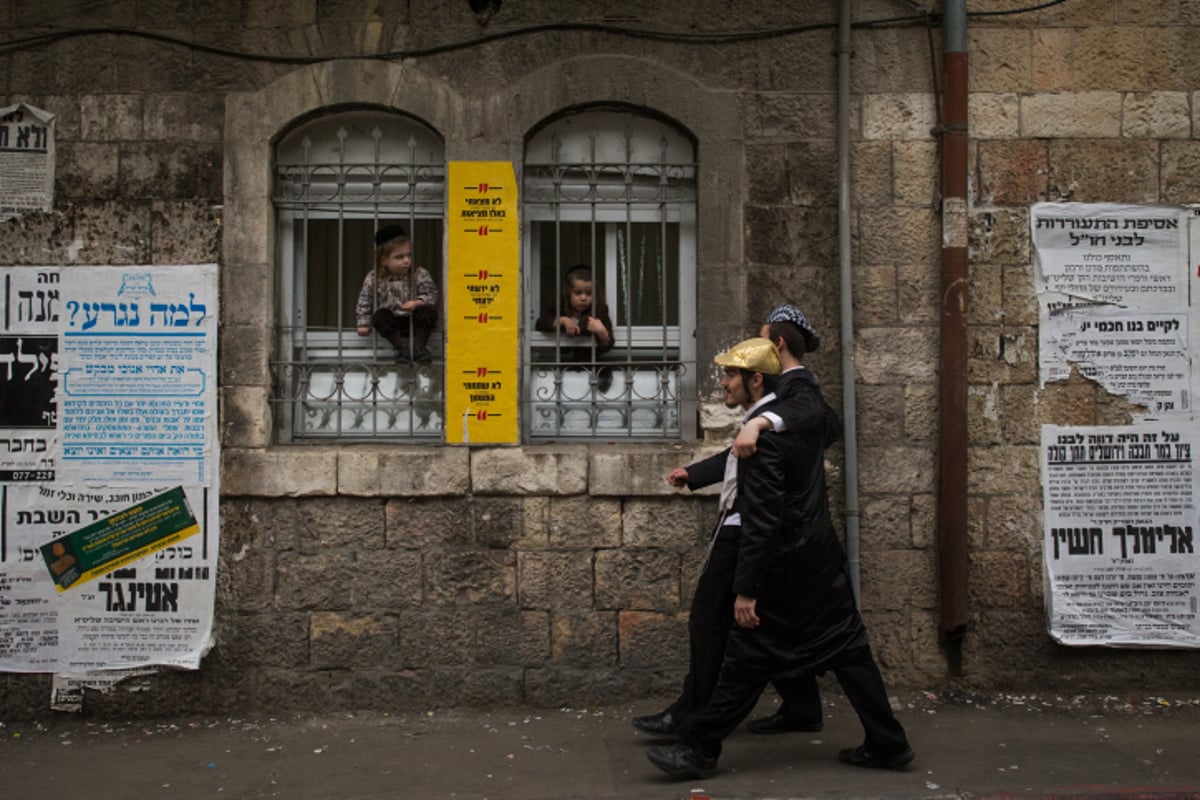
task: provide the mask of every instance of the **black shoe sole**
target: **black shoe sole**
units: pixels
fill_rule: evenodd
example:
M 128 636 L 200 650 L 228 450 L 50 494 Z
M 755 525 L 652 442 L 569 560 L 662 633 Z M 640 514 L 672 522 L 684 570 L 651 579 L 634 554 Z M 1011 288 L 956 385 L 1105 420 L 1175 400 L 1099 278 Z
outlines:
M 692 765 L 680 765 L 673 761 L 659 759 L 654 751 L 650 750 L 647 755 L 652 764 L 664 772 L 674 777 L 708 779 L 713 777 L 718 772 L 715 766 L 709 768 Z

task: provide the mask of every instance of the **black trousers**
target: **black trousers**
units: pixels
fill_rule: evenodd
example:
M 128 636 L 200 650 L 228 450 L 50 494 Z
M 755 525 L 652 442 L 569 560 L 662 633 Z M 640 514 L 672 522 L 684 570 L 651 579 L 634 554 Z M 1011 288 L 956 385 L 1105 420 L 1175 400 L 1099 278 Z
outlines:
M 731 653 L 724 662 L 718 684 L 709 703 L 686 718 L 679 733 L 680 742 L 710 757 L 719 757 L 723 741 L 753 710 L 763 690 L 773 675 L 789 667 L 777 657 L 744 657 Z M 874 753 L 888 755 L 904 751 L 909 746 L 904 729 L 891 711 L 884 682 L 868 645 L 842 653 L 826 666 L 832 668 L 847 698 L 858 715 L 865 732 L 864 745 Z
M 733 607 L 735 596 L 732 588 L 737 562 L 739 526 L 723 526 L 718 533 L 707 564 L 697 583 L 689 612 L 689 668 L 681 695 L 666 709 L 680 720 L 705 707 L 716 689 L 725 656 L 726 642 L 734 622 Z M 781 711 L 789 717 L 801 722 L 819 722 L 824 718 L 815 674 L 805 674 L 797 678 L 780 678 L 772 682 L 782 700 Z
M 413 349 L 425 347 L 437 322 L 437 311 L 429 306 L 423 306 L 406 315 L 399 315 L 386 308 L 377 309 L 371 318 L 376 331 L 396 348 L 404 348 L 409 344 L 405 341 L 411 337 Z

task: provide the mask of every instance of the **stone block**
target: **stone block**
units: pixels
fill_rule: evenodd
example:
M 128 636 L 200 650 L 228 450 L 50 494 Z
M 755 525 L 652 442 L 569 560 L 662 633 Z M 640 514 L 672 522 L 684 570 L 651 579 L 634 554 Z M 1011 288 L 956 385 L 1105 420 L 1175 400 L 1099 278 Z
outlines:
M 213 146 L 191 145 L 163 142 L 124 142 L 119 145 L 118 196 L 127 200 L 187 200 L 197 198 L 209 198 L 219 200 L 220 185 L 213 178 L 219 173 L 220 153 Z
M 902 140 L 894 143 L 894 197 L 898 204 L 912 206 L 933 207 L 940 198 L 942 178 L 938 143 L 934 141 L 918 140 Z
M 548 547 L 549 538 L 549 498 L 543 497 L 527 497 L 522 499 L 522 516 L 523 526 L 522 539 L 516 544 L 521 549 L 535 549 Z
M 941 220 L 932 208 L 894 207 L 860 210 L 860 247 L 857 255 L 859 264 L 904 266 L 930 263 L 941 250 Z
M 537 707 L 560 707 L 583 709 L 595 704 L 611 704 L 613 697 L 642 697 L 676 691 L 682 679 L 682 674 L 664 675 L 660 672 L 647 670 L 597 669 L 582 668 L 563 665 L 552 665 L 542 669 L 525 671 L 524 703 Z
M 222 451 L 221 488 L 224 495 L 277 496 L 332 495 L 336 493 L 337 449 L 321 448 L 236 449 L 227 447 Z
M 928 447 L 910 447 L 860 446 L 860 487 L 864 493 L 899 494 L 932 492 L 935 476 L 934 450 Z
M 906 613 L 899 611 L 872 611 L 864 614 L 864 620 L 869 634 L 872 653 L 882 673 L 886 676 L 890 674 L 905 674 L 911 670 L 911 659 L 912 651 Z
M 929 260 L 912 265 L 905 265 L 898 269 L 898 293 L 899 323 L 904 324 L 935 323 L 939 321 L 941 312 L 942 278 L 940 271 Z
M 926 550 L 894 550 L 890 551 L 866 551 L 861 554 L 861 608 L 865 611 L 904 611 L 911 608 L 932 609 L 936 607 L 938 594 L 938 580 L 935 566 L 936 554 Z
M 593 556 L 591 551 L 572 551 L 568 552 L 521 552 L 518 559 L 519 571 L 518 579 L 520 605 L 521 609 L 536 609 L 591 608 L 593 604 Z
M 279 553 L 277 559 L 275 591 L 275 603 L 279 608 L 293 610 L 337 610 L 348 611 L 353 605 L 353 594 L 352 587 L 356 567 L 354 554 L 349 552 L 331 552 L 309 557 L 293 552 Z
M 913 667 L 913 672 L 908 674 L 893 673 L 898 678 L 918 687 L 928 680 L 937 680 L 946 674 L 947 668 L 945 652 L 940 643 L 939 630 L 939 618 L 936 611 L 923 611 L 915 610 L 910 615 L 910 634 L 909 639 L 912 649 L 910 661 Z
M 900 318 L 899 299 L 899 268 L 893 264 L 859 265 L 854 268 L 853 301 L 856 324 L 865 327 L 896 324 Z
M 1108 26 L 1093 24 L 1076 31 L 1072 52 L 1075 82 L 1073 90 L 1107 90 L 1136 91 L 1146 88 L 1146 62 L 1148 51 L 1156 49 L 1152 36 L 1142 27 Z
M 426 600 L 433 603 L 467 605 L 510 604 L 515 607 L 517 596 L 516 589 L 517 555 L 508 551 L 472 550 L 430 553 L 425 554 L 423 567 Z
M 971 269 L 984 265 L 1003 266 L 1013 263 L 1028 263 L 1032 261 L 1028 212 L 1025 208 L 1015 209 L 1000 208 L 972 214 L 968 218 L 969 231 L 968 235 L 971 252 Z
M 1194 30 L 1188 27 L 1174 26 L 1154 29 L 1153 46 L 1144 50 L 1145 61 L 1143 67 L 1146 80 L 1146 86 L 1162 90 L 1173 90 L 1190 91 L 1200 84 L 1200 65 L 1195 57 Z
M 425 551 L 438 548 L 461 549 L 470 547 L 476 543 L 473 527 L 472 498 L 440 498 L 392 497 L 385 501 L 386 539 L 389 547 L 405 550 Z
M 541 539 L 526 539 L 524 528 L 525 515 L 523 501 L 519 498 L 472 497 L 470 505 L 472 525 L 475 543 L 490 549 L 507 549 L 541 545 Z
M 550 615 L 547 611 L 486 610 L 475 610 L 476 650 L 476 661 L 483 665 L 542 667 L 550 658 Z
M 581 548 L 615 547 L 621 544 L 621 504 L 619 500 L 595 498 L 584 496 L 550 499 L 549 547 L 566 549 Z
M 1074 92 L 1049 92 L 1021 96 L 1020 102 L 1021 136 L 1030 139 L 1040 138 L 1059 139 L 1116 137 L 1120 135 L 1122 93 L 1113 91 L 1078 91 Z
M 591 480 L 586 490 L 594 497 L 605 496 L 668 496 L 679 492 L 665 482 L 665 476 L 676 467 L 684 465 L 709 454 L 712 449 L 690 449 L 685 445 L 676 445 L 669 449 L 640 446 L 620 447 L 597 447 L 589 454 Z
M 272 610 L 255 613 L 228 613 L 216 615 L 214 629 L 216 644 L 238 669 L 262 667 L 304 669 L 309 665 L 309 619 L 306 613 Z
M 968 114 L 968 125 L 969 135 L 977 141 L 1001 139 L 1012 139 L 1020 136 L 1020 100 L 1018 94 L 1006 93 L 972 93 L 969 99 Z
M 783 138 L 836 139 L 836 99 L 832 93 L 756 93 L 750 95 L 743 101 L 742 114 L 746 122 L 746 129 L 748 137 L 770 139 Z
M 1048 195 L 1048 153 L 1046 143 L 1042 141 L 1004 141 L 978 142 L 977 148 L 979 167 L 979 203 L 986 205 L 1025 205 L 1044 200 Z
M 1097 140 L 1066 142 L 1056 141 L 1050 143 L 1050 184 L 1052 197 L 1055 192 L 1076 202 L 1156 203 L 1159 199 L 1159 145 L 1156 141 L 1127 139 L 1112 141 Z
M 1151 139 L 1189 139 L 1191 135 L 1191 113 L 1188 92 L 1150 92 L 1125 94 L 1123 101 L 1122 135 L 1130 138 Z
M 870 92 L 897 93 L 931 92 L 933 88 L 927 33 L 918 27 L 908 28 L 897 27 L 879 31 L 868 37 L 855 36 L 853 57 L 850 66 L 852 96 Z M 881 9 L 880 16 L 887 16 Z M 831 64 L 828 72 L 833 72 Z
M 269 363 L 272 349 L 270 328 L 263 325 L 226 324 L 219 328 L 219 363 L 220 385 L 225 388 L 236 387 L 251 387 L 263 390 L 258 393 L 265 395 L 266 388 L 270 385 Z
M 1033 53 L 1031 33 L 1028 29 L 1020 28 L 971 26 L 967 33 L 969 54 L 968 85 L 969 92 L 1022 92 L 1031 89 L 1033 74 Z
M 224 96 L 216 92 L 203 93 L 187 91 L 181 92 L 147 93 L 143 97 L 144 131 L 145 139 L 159 141 L 221 143 L 224 131 Z
M 470 489 L 470 454 L 468 449 L 432 446 L 409 446 L 403 447 L 374 445 L 367 447 L 342 449 L 338 456 L 337 474 L 338 490 L 342 494 L 416 497 L 464 495 Z
M 1074 32 L 1069 29 L 1040 29 L 1032 31 L 1032 89 L 1037 92 L 1060 91 L 1068 91 L 1075 87 L 1073 50 L 1074 46 Z
M 562 495 L 580 494 L 587 491 L 588 452 L 585 446 L 571 446 L 556 448 L 538 446 L 529 447 L 480 448 L 470 450 L 471 487 L 477 494 L 529 494 Z
M 938 387 L 926 384 L 910 384 L 905 387 L 903 426 L 906 441 L 910 444 L 936 444 L 940 422 L 938 416 Z
M 928 93 L 898 93 L 867 94 L 862 97 L 862 135 L 864 139 L 905 140 L 932 140 L 934 129 L 938 126 L 935 99 Z
M 431 681 L 436 690 L 427 702 L 432 704 L 462 707 L 515 706 L 524 703 L 523 670 L 517 667 L 482 668 L 473 665 L 459 668 L 448 667 L 431 669 Z
M 221 539 L 220 560 L 217 570 L 217 594 L 219 602 L 235 611 L 251 611 L 264 610 L 271 606 L 276 554 L 279 549 L 286 549 L 294 540 L 294 536 L 275 537 L 271 521 L 276 514 L 271 504 L 256 500 L 226 499 L 220 505 L 220 523 Z
M 968 573 L 968 602 L 972 608 L 1000 607 L 1005 608 L 1024 607 L 1028 600 L 1029 567 L 1027 555 L 1022 552 L 998 551 L 971 552 Z
M 837 203 L 837 159 L 835 143 L 829 140 L 776 143 L 748 146 L 745 159 L 747 174 L 747 198 L 749 202 L 764 205 L 812 206 L 832 205 Z
M 911 525 L 912 521 L 911 499 L 908 495 L 892 494 L 890 495 L 874 495 L 863 498 L 860 509 L 860 551 L 888 551 L 913 548 Z
M 934 492 L 923 494 L 918 494 L 911 496 L 912 517 L 912 544 L 914 548 L 927 550 L 934 547 L 937 533 L 939 516 L 938 499 Z
M 745 229 L 744 250 L 746 260 L 765 265 L 797 265 L 798 256 L 803 258 L 802 264 L 810 266 L 831 266 L 837 264 L 837 224 L 835 207 L 812 208 L 767 206 L 747 204 L 744 210 Z
M 464 607 L 415 608 L 401 612 L 398 623 L 399 643 L 399 657 L 397 663 L 409 668 L 423 668 L 466 665 L 473 662 L 473 647 L 476 610 Z
M 105 94 L 96 93 L 83 95 L 80 99 L 80 113 L 81 135 L 84 140 L 96 142 L 113 141 L 136 141 L 144 138 L 143 118 L 144 114 L 144 96 L 140 94 Z
M 318 669 L 364 669 L 396 666 L 401 663 L 397 656 L 395 620 L 377 615 L 336 612 L 315 612 L 311 615 L 309 630 L 311 666 Z
M 672 552 L 648 549 L 597 550 L 595 560 L 595 608 L 602 609 L 660 611 L 674 613 L 680 608 L 680 556 Z
M 905 394 L 905 387 L 900 384 L 879 385 L 875 384 L 864 384 L 856 390 L 857 420 L 857 428 L 860 442 L 873 445 L 902 444 L 903 426 L 895 424 L 904 418 Z
M 219 261 L 221 250 L 221 208 L 203 200 L 185 200 L 174 202 L 152 202 L 150 215 L 151 231 L 151 256 L 153 264 L 214 264 Z
M 57 141 L 55 156 L 55 199 L 59 204 L 72 200 L 111 200 L 117 197 L 119 184 L 118 171 L 118 143 L 112 142 Z
M 221 443 L 226 446 L 249 448 L 265 448 L 270 444 L 272 421 L 270 414 L 270 405 L 267 390 L 261 387 L 233 386 L 220 389 L 221 402 L 219 420 Z
M 618 623 L 620 664 L 624 669 L 657 669 L 686 666 L 688 658 L 689 644 L 687 615 L 631 611 L 620 613 Z
M 934 327 L 876 327 L 860 329 L 856 364 L 858 381 L 867 384 L 884 384 L 909 381 L 932 382 L 935 378 L 939 357 L 938 330 Z
M 1040 503 L 1032 502 L 1027 495 L 993 496 L 988 501 L 986 520 L 986 546 L 993 550 L 1006 550 L 1028 554 L 1040 552 L 1044 533 Z
M 894 187 L 892 142 L 885 140 L 853 141 L 850 146 L 851 158 L 852 204 L 854 208 L 888 206 L 896 199 L 893 193 Z
M 1034 268 L 1031 262 L 1025 262 L 1003 265 L 1003 320 L 1010 325 L 1031 327 L 1039 323 L 1039 313 L 1034 278 Z
M 0 259 L 8 266 L 44 266 L 54 264 L 68 265 L 72 263 L 73 250 L 77 245 L 72 240 L 71 220 L 61 212 L 30 211 L 13 218 L 0 222 L 0 235 L 4 243 L 4 251 Z
M 1011 326 L 990 326 L 976 325 L 967 329 L 968 380 L 974 384 L 993 382 L 1002 384 L 1013 383 L 1029 383 L 1037 380 L 1038 373 L 1036 329 Z
M 144 203 L 120 202 L 78 204 L 74 207 L 75 251 L 75 263 L 102 265 L 146 264 L 150 254 L 150 206 Z
M 1162 193 L 1164 201 L 1174 203 L 1192 203 L 1200 194 L 1200 141 L 1169 141 L 1162 144 Z M 1196 128 L 1200 131 L 1200 110 L 1197 110 Z M 1200 92 L 1193 94 L 1193 101 L 1200 104 Z
M 222 328 L 237 326 L 236 330 L 257 328 L 266 331 L 270 336 L 270 329 L 264 322 L 275 318 L 270 309 L 270 299 L 274 284 L 271 268 L 266 265 L 231 264 L 226 260 L 221 267 L 220 307 Z M 225 254 L 230 251 L 226 245 Z
M 377 499 L 365 499 L 341 496 L 329 498 L 299 500 L 296 504 L 298 521 L 297 536 L 298 547 L 305 553 L 316 553 L 320 551 L 343 548 L 369 552 L 378 551 L 385 547 L 384 525 L 385 521 L 383 502 Z
M 1024 494 L 1036 499 L 1040 493 L 1040 473 L 1039 446 L 1006 445 L 998 447 L 969 447 L 968 452 L 968 492 L 973 493 L 1002 494 Z
M 713 518 L 701 519 L 702 504 L 693 499 L 682 497 L 644 499 L 632 497 L 625 501 L 623 511 L 621 544 L 627 547 L 653 547 L 686 551 L 707 540 L 707 536 L 714 522 Z
M 617 613 L 610 611 L 579 611 L 579 612 L 552 613 L 551 626 L 551 660 L 560 664 L 585 668 L 596 668 L 611 667 L 617 665 Z

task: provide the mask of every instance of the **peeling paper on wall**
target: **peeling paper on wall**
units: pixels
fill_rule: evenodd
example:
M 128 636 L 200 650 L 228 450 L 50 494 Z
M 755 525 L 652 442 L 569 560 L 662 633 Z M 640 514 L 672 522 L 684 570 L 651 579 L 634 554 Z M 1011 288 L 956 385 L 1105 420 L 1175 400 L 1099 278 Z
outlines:
M 1195 346 L 1191 311 L 1189 253 L 1193 213 L 1184 207 L 1103 204 L 1040 203 L 1030 208 L 1031 238 L 1035 262 L 1035 281 L 1039 307 L 1039 372 L 1041 384 L 1067 379 L 1074 368 L 1109 392 L 1145 409 L 1143 416 L 1190 415 L 1194 388 L 1190 354 Z

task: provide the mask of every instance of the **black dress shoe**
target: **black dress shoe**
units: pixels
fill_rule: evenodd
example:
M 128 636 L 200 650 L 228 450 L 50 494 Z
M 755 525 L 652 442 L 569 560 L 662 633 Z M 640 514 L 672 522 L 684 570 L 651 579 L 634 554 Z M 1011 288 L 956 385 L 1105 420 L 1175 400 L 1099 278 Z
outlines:
M 648 734 L 659 736 L 667 736 L 674 735 L 679 729 L 681 720 L 668 710 L 658 714 L 636 717 L 632 718 L 632 724 L 635 729 Z
M 675 777 L 708 779 L 716 774 L 717 759 L 708 757 L 693 748 L 678 744 L 670 746 L 655 746 L 647 749 L 647 757 L 656 767 Z
M 906 748 L 898 753 L 888 754 L 875 753 L 867 749 L 864 744 L 854 748 L 844 749 L 839 752 L 838 759 L 843 763 L 866 768 L 874 768 L 898 770 L 904 769 L 914 759 L 915 755 L 911 748 Z
M 793 732 L 818 732 L 822 730 L 823 724 L 822 720 L 806 721 L 787 716 L 779 710 L 769 716 L 753 720 L 748 723 L 748 730 L 754 734 L 772 735 Z

